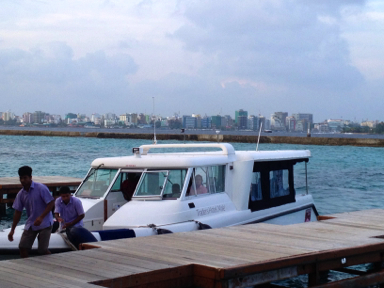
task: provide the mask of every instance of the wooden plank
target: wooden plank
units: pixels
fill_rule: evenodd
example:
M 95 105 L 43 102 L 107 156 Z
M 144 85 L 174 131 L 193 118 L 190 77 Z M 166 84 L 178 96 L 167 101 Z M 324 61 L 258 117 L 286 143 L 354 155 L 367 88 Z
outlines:
M 4 279 L 16 285 L 16 284 L 22 287 L 41 288 L 49 288 L 53 286 L 49 283 L 45 282 L 43 278 L 39 280 L 34 279 L 30 279 L 27 277 L 21 277 L 24 275 L 21 275 L 18 271 L 14 271 L 3 267 L 0 271 L 0 279 Z
M 77 270 L 76 268 L 49 262 L 45 260 L 40 257 L 32 257 L 30 262 L 25 263 L 24 259 L 22 261 L 25 265 L 29 265 L 32 267 L 36 267 L 36 269 L 48 270 L 53 272 L 59 275 L 60 274 L 64 274 L 71 277 L 76 278 L 78 278 L 88 282 L 90 281 L 94 281 L 98 279 L 104 279 L 108 277 L 100 277 L 97 275 L 88 272 Z
M 35 267 L 31 267 L 26 265 L 19 265 L 19 263 L 8 262 L 4 265 L 0 265 L 0 270 L 5 272 L 10 270 L 15 272 L 18 271 L 19 277 L 26 278 L 29 280 L 33 279 L 39 282 L 43 282 L 50 286 L 55 286 L 59 284 L 61 288 L 62 287 L 70 288 L 74 288 L 79 287 L 75 284 L 79 284 L 78 281 L 74 281 L 73 278 L 67 277 L 62 277 L 66 275 L 51 272 L 47 269 L 42 270 Z M 45 277 L 49 275 L 53 277 Z
M 50 255 L 49 258 L 40 256 L 41 257 L 35 257 L 31 258 L 31 260 L 47 264 L 52 266 L 63 267 L 67 268 L 74 271 L 75 274 L 81 272 L 85 274 L 91 274 L 92 276 L 90 280 L 102 279 L 121 276 L 122 274 L 105 272 L 103 269 L 99 269 L 91 264 L 93 263 L 89 263 L 85 266 L 76 261 L 79 257 L 69 257 L 65 259 L 61 259 L 53 256 L 59 255 L 58 254 Z M 71 253 L 70 251 L 65 253 Z
M 163 269 L 167 268 L 176 267 L 177 265 L 170 263 L 158 261 L 154 262 L 152 259 L 145 257 L 134 257 L 126 253 L 119 251 L 115 251 L 111 249 L 100 249 L 96 250 L 92 250 L 92 253 L 88 253 L 87 257 L 103 258 L 105 261 L 110 261 L 116 263 L 125 265 L 132 266 L 140 267 L 147 270 Z
M 181 265 L 189 264 L 192 263 L 208 265 L 216 267 L 221 267 L 229 265 L 233 263 L 239 264 L 244 263 L 244 260 L 221 256 L 214 257 L 214 260 L 211 256 L 211 258 L 202 252 L 199 253 L 195 252 L 191 252 L 178 249 L 170 249 L 164 248 L 160 251 L 156 251 L 157 247 L 154 248 L 149 245 L 145 245 L 145 247 L 139 245 L 135 245 L 135 247 L 130 247 L 132 248 L 129 253 L 132 255 L 144 255 L 150 257 L 156 261 L 158 260 L 170 262 Z M 113 245 L 110 249 L 125 251 L 127 251 L 127 248 L 122 246 L 113 247 Z
M 92 262 L 88 261 L 76 253 L 69 252 L 67 253 L 51 255 L 44 260 L 53 265 L 60 265 L 65 267 L 74 269 L 80 271 L 87 272 L 93 274 L 98 277 L 111 278 L 118 277 L 124 275 L 122 271 L 115 271 L 104 266 L 99 266 L 96 264 L 101 262 L 97 261 Z M 72 255 L 66 255 L 70 253 Z
M 98 267 L 107 271 L 111 270 L 118 273 L 122 275 L 126 275 L 130 274 L 147 272 L 149 269 L 141 267 L 136 266 L 133 262 L 128 263 L 123 261 L 118 260 L 123 257 L 116 255 L 108 260 L 108 259 L 104 258 L 105 255 L 94 253 L 96 251 L 87 250 L 82 253 L 78 253 L 79 258 L 82 259 L 80 263 L 85 264 L 87 263 Z

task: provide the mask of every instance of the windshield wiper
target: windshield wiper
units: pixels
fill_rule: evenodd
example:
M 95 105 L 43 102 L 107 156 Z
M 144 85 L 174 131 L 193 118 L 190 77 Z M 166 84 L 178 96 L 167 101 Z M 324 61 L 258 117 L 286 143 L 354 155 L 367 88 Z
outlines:
M 94 176 L 94 174 L 97 170 L 101 168 L 101 166 L 105 165 L 103 163 L 101 164 L 97 167 L 90 173 L 87 175 L 83 181 L 83 183 L 87 181 L 93 174 Z

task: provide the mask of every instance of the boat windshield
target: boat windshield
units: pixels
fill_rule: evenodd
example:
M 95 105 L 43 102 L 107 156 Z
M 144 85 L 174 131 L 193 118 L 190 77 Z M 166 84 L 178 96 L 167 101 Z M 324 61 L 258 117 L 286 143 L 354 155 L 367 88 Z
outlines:
M 180 198 L 181 192 L 183 188 L 185 177 L 187 173 L 187 169 L 179 169 L 177 170 L 148 171 L 143 173 L 143 174 L 136 190 L 134 197 L 161 197 L 164 199 L 175 199 Z
M 118 170 L 116 169 L 96 169 L 92 168 L 89 172 L 81 186 L 76 193 L 76 197 L 93 198 L 101 198 L 105 193 L 110 185 L 116 174 Z

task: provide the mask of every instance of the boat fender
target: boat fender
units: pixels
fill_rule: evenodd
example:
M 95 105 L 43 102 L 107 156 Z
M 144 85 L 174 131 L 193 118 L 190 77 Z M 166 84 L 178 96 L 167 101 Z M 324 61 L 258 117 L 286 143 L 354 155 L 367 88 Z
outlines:
M 79 245 L 83 243 L 93 242 L 97 242 L 98 240 L 94 237 L 92 233 L 86 229 L 82 227 L 72 227 L 66 229 L 66 233 L 69 240 L 76 248 L 79 248 Z
M 136 236 L 135 231 L 131 229 L 117 229 L 113 230 L 109 230 L 93 231 L 99 233 L 99 235 L 101 239 L 101 241 L 105 241 L 121 239 L 130 238 L 135 238 Z
M 168 234 L 173 233 L 173 232 L 167 229 L 158 228 L 157 229 L 156 228 L 157 234 L 161 235 L 162 234 Z
M 202 223 L 198 221 L 194 221 L 198 224 L 199 227 L 197 228 L 200 230 L 212 229 L 212 227 L 207 224 Z

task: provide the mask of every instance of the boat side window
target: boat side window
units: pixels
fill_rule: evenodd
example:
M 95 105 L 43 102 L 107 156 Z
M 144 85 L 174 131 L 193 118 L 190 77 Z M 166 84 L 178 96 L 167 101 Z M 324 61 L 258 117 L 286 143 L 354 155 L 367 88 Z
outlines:
M 159 196 L 161 195 L 168 175 L 168 171 L 149 171 L 145 172 L 134 195 L 135 196 Z
M 219 165 L 215 166 L 212 166 L 210 171 L 209 172 L 209 187 L 213 187 L 210 189 L 211 193 L 225 192 L 225 172 L 226 166 L 224 165 Z
M 293 167 L 300 159 L 298 160 L 272 161 L 268 162 L 255 162 L 253 168 L 249 199 L 249 209 L 252 211 L 256 211 L 278 206 L 289 203 L 295 202 L 295 195 L 293 171 Z
M 194 168 L 188 187 L 186 196 L 199 195 L 212 194 L 225 191 L 225 165 L 217 165 L 219 166 L 214 166 L 198 167 Z
M 270 178 L 269 176 L 270 182 L 270 198 L 274 198 L 289 195 L 290 191 L 289 190 L 289 180 L 288 175 L 289 177 L 289 171 L 285 169 L 283 170 L 276 170 L 270 171 Z
M 111 189 L 111 192 L 121 192 L 123 195 L 125 200 L 130 201 L 138 183 L 141 175 L 143 173 L 139 172 L 121 172 L 118 176 L 116 180 Z
M 117 172 L 117 169 L 91 169 L 89 172 L 80 188 L 77 190 L 76 195 L 78 197 L 101 198 L 104 195 L 115 176 Z
M 169 170 L 169 171 L 168 175 L 163 194 L 163 199 L 167 199 L 171 200 L 172 199 L 176 199 L 180 197 L 183 186 L 187 172 L 187 169 L 182 169 L 178 170 Z

